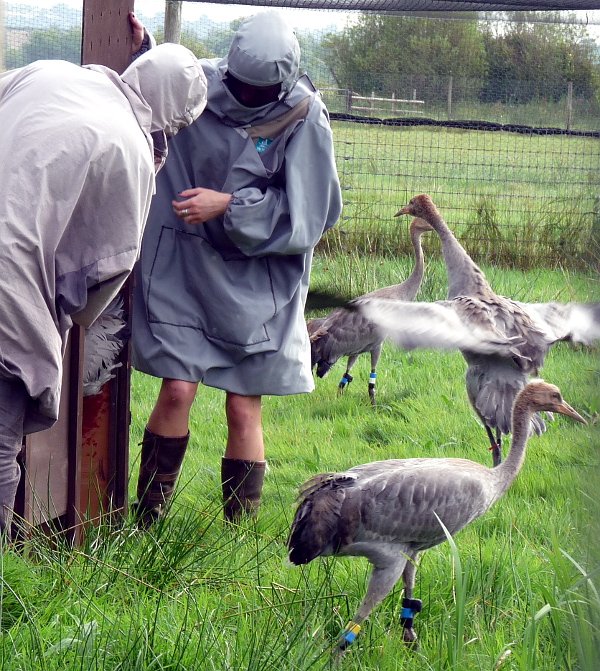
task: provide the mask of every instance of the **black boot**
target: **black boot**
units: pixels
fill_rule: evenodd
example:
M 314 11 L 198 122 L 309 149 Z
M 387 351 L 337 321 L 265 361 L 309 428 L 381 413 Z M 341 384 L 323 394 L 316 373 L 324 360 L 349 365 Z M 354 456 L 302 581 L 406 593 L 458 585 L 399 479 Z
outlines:
M 131 506 L 132 512 L 140 525 L 147 528 L 164 513 L 164 507 L 172 496 L 189 440 L 189 433 L 182 437 L 166 437 L 155 434 L 146 428 L 143 438 L 139 474 L 137 488 L 137 499 Z
M 222 462 L 221 474 L 224 509 L 224 516 L 226 521 L 237 521 L 245 514 L 253 517 L 257 514 L 260 503 L 267 461 L 248 461 L 223 457 Z

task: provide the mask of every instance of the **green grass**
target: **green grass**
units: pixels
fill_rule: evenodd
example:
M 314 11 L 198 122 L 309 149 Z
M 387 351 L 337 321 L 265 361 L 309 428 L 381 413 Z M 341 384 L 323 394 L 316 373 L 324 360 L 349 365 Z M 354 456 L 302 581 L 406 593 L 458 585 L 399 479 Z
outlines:
M 600 200 L 597 195 L 600 184 L 600 143 L 597 138 L 527 135 L 503 132 L 488 132 L 430 127 L 388 127 L 333 121 L 333 129 L 337 163 L 343 190 L 345 207 L 339 225 L 326 234 L 320 247 L 337 253 L 347 251 L 392 255 L 409 251 L 406 236 L 398 236 L 399 221 L 393 215 L 416 194 L 430 194 L 441 213 L 476 260 L 522 268 L 563 266 L 582 269 L 591 264 L 596 267 L 600 258 Z
M 371 408 L 367 393 L 368 363 L 365 356 L 355 366 L 355 380 L 342 397 L 336 396 L 342 361 L 311 395 L 264 399 L 264 428 L 270 469 L 266 478 L 263 505 L 258 523 L 246 522 L 231 530 L 221 523 L 219 471 L 226 435 L 222 392 L 202 387 L 193 410 L 190 445 L 170 515 L 148 533 L 129 525 L 97 528 L 79 549 L 70 549 L 40 536 L 31 540 L 23 556 L 10 549 L 0 556 L 0 669 L 69 670 L 299 670 L 331 668 L 329 650 L 365 593 L 369 567 L 364 558 L 319 559 L 302 568 L 287 565 L 285 541 L 294 510 L 295 488 L 313 474 L 389 457 L 460 456 L 492 464 L 485 435 L 467 402 L 463 379 L 465 365 L 460 354 L 428 351 L 400 352 L 386 345 L 379 368 L 377 409 Z M 448 543 L 423 553 L 415 594 L 425 606 L 414 622 L 422 645 L 416 654 L 405 650 L 400 637 L 401 587 L 397 587 L 366 622 L 359 638 L 340 665 L 339 669 L 501 671 L 597 670 L 600 640 L 598 529 L 598 362 L 597 351 L 561 343 L 549 354 L 543 377 L 560 386 L 566 399 L 592 423 L 587 427 L 558 416 L 545 434 L 530 441 L 526 462 L 516 482 L 496 506 Z M 543 271 L 523 272 L 484 268 L 496 291 L 524 300 L 598 300 L 598 279 L 579 274 Z M 360 292 L 394 280 L 409 269 L 408 259 L 371 261 L 363 257 L 319 258 L 315 264 L 314 282 L 342 285 L 349 270 L 355 276 L 351 287 Z M 157 395 L 158 381 L 135 372 L 132 379 L 131 489 L 133 495 L 142 429 Z M 431 300 L 443 297 L 445 277 L 438 261 L 428 265 L 422 298 Z

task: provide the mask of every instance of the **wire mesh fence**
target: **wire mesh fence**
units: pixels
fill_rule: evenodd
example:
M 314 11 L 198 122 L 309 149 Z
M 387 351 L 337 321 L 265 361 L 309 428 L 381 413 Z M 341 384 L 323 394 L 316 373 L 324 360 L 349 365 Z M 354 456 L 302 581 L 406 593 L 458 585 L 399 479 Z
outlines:
M 459 21 L 435 18 L 354 12 L 281 8 L 297 31 L 303 52 L 302 67 L 318 87 L 330 112 L 345 206 L 340 223 L 324 237 L 321 250 L 391 255 L 410 251 L 406 225 L 392 215 L 414 195 L 428 192 L 470 253 L 478 260 L 522 267 L 565 265 L 574 268 L 597 267 L 600 249 L 600 53 L 595 25 L 582 26 L 575 15 L 548 13 L 546 24 L 522 14 L 502 23 L 491 15 Z M 82 7 L 59 4 L 49 8 L 7 3 L 5 7 L 4 68 L 19 67 L 39 58 L 59 58 L 80 63 Z M 240 19 L 257 11 L 257 6 L 183 2 L 182 42 L 201 57 L 224 56 Z M 161 40 L 164 28 L 164 3 L 145 0 L 136 5 L 137 16 Z

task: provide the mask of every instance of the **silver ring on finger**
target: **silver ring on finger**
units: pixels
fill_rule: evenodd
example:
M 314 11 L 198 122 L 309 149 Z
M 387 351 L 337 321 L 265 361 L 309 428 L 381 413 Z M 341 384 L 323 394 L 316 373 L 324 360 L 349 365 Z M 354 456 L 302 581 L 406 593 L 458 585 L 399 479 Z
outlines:
M 182 210 L 182 215 L 185 219 L 186 216 L 188 216 L 188 209 L 186 208 Z

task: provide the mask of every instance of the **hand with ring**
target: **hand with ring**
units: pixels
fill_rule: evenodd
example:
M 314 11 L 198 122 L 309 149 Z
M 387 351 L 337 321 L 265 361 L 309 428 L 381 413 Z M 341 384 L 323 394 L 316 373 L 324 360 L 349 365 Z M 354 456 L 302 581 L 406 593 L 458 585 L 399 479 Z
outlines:
M 177 216 L 184 220 L 187 225 L 197 225 L 224 214 L 229 206 L 233 194 L 224 193 L 209 189 L 198 187 L 197 188 L 185 190 L 177 194 L 177 196 L 186 200 L 172 200 L 173 210 Z

